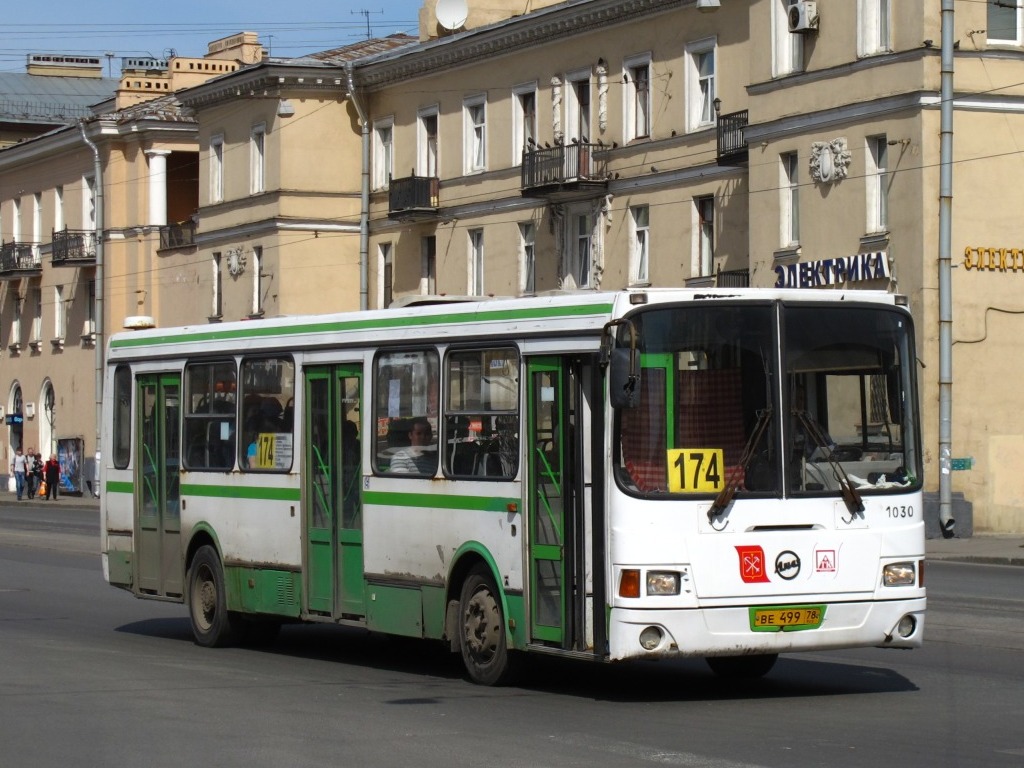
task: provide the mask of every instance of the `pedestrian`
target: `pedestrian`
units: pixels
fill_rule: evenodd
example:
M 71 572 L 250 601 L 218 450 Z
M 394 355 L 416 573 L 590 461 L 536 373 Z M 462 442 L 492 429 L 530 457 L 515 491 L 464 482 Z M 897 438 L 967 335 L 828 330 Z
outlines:
M 26 458 L 20 446 L 15 449 L 16 451 L 11 463 L 11 470 L 15 478 L 17 499 L 21 500 L 25 491 L 26 479 Z
M 55 454 L 51 454 L 50 458 L 45 464 L 44 470 L 46 487 L 46 500 L 50 499 L 57 500 L 58 497 L 57 492 L 60 476 L 60 465 Z
M 26 497 L 30 500 L 34 498 L 37 490 L 36 479 L 36 455 L 35 448 L 29 448 L 25 455 L 25 485 Z
M 39 496 L 42 488 L 44 480 L 44 469 L 45 465 L 41 453 L 37 452 L 35 455 L 35 460 L 33 469 L 34 479 L 33 483 L 34 495 Z

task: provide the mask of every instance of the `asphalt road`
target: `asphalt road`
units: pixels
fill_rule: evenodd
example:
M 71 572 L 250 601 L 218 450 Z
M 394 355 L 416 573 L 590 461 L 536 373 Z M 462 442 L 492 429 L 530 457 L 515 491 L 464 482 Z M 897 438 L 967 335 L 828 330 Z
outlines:
M 531 660 L 518 686 L 490 690 L 466 682 L 456 661 L 435 644 L 373 636 L 357 630 L 320 626 L 287 626 L 273 647 L 206 650 L 193 645 L 183 606 L 138 600 L 102 582 L 96 515 L 54 506 L 41 511 L 0 504 L 0 764 L 5 768 L 73 766 L 338 766 L 583 766 L 587 768 L 660 765 L 718 768 L 749 766 L 1024 766 L 1024 593 L 1021 568 L 950 563 L 928 564 L 929 606 L 926 647 L 918 651 L 863 650 L 783 657 L 768 678 L 752 684 L 724 685 L 698 660 L 671 663 L 598 666 L 544 659 Z

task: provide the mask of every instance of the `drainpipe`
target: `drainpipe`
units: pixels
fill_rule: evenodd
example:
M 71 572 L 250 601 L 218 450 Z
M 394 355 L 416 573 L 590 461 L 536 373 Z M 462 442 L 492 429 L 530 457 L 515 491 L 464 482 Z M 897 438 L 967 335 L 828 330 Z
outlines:
M 346 69 L 349 97 L 356 109 L 361 125 L 361 200 L 360 223 L 360 310 L 368 310 L 368 284 L 369 238 L 370 154 L 370 127 L 364 110 L 357 96 L 353 76 L 353 65 L 351 61 L 346 63 Z
M 79 124 L 83 141 L 92 150 L 95 182 L 95 230 L 94 234 L 96 251 L 95 286 L 94 346 L 95 352 L 95 446 L 94 495 L 99 495 L 99 472 L 101 457 L 102 412 L 104 365 L 104 226 L 104 200 L 101 158 L 98 148 L 87 136 L 84 119 Z
M 952 369 L 952 321 L 951 264 L 953 98 L 954 0 L 942 0 L 941 17 L 940 148 L 939 251 L 938 257 L 939 321 L 939 521 L 942 534 L 945 538 L 953 538 L 955 521 L 952 515 L 951 473 Z

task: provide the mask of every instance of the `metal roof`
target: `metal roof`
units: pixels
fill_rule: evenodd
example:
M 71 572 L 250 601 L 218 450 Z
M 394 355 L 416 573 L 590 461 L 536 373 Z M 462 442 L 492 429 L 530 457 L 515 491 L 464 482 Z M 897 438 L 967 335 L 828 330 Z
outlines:
M 112 78 L 93 78 L 31 75 L 23 73 L 0 73 L 0 119 L 6 122 L 51 123 L 69 122 L 92 114 L 90 107 L 113 97 L 120 81 Z

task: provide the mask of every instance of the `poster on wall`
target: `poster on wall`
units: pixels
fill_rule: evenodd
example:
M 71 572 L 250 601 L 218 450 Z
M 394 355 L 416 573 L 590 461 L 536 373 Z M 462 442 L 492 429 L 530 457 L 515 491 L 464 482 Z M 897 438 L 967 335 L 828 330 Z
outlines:
M 84 449 L 84 438 L 64 438 L 57 441 L 57 453 L 60 466 L 60 493 L 81 495 L 82 491 L 82 457 Z

